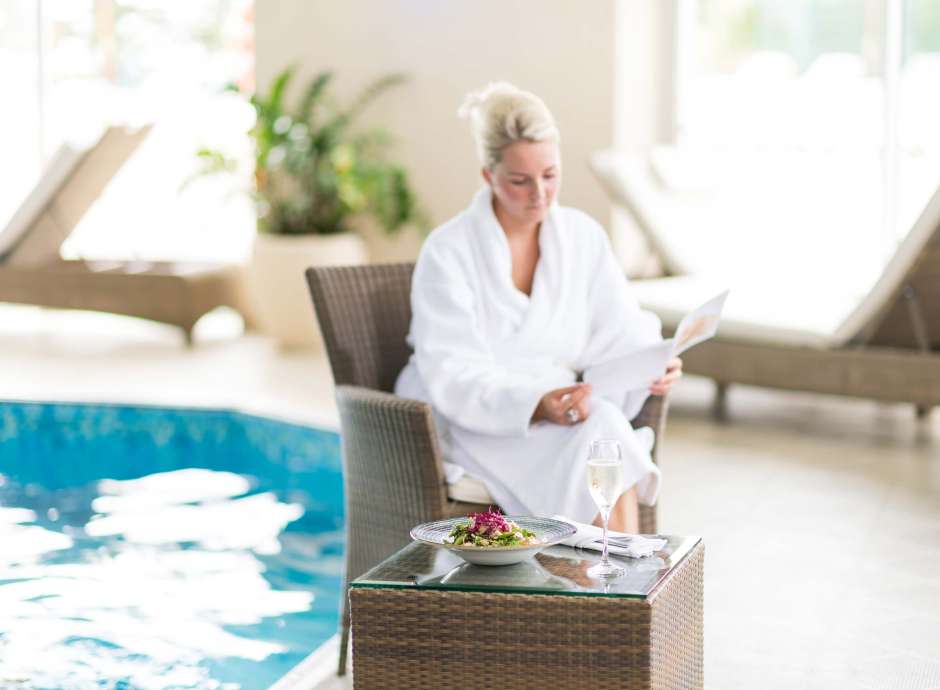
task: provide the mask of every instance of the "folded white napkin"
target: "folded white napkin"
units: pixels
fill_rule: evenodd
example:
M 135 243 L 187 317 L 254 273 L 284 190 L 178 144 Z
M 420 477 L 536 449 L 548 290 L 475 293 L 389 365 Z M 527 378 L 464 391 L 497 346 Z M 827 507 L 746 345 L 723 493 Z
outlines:
M 632 558 L 645 558 L 662 549 L 667 544 L 666 539 L 609 531 L 609 538 L 626 544 L 609 544 L 609 553 Z M 554 519 L 565 521 L 577 529 L 576 533 L 561 543 L 569 546 L 600 551 L 603 549 L 603 528 L 577 522 L 563 516 L 555 515 Z

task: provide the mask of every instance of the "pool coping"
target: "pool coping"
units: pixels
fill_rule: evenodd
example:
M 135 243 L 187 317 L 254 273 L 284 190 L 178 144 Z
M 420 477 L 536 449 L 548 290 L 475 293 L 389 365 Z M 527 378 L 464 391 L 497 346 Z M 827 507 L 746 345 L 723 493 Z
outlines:
M 181 403 L 177 404 L 172 402 L 101 399 L 58 399 L 14 398 L 0 397 L 0 404 L 80 405 L 131 408 L 164 409 L 198 412 L 213 412 L 235 414 L 261 419 L 265 419 L 295 426 L 336 433 L 340 431 L 338 421 L 327 415 L 317 415 L 315 419 L 293 415 L 288 412 L 274 411 L 251 405 Z
M 323 681 L 336 674 L 340 642 L 338 633 L 329 638 L 277 681 L 268 688 L 268 690 L 313 690 Z

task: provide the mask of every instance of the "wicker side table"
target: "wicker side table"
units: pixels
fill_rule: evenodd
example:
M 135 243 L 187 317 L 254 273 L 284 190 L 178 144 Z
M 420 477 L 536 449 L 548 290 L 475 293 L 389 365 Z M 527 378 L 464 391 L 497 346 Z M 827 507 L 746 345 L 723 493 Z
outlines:
M 628 562 L 628 582 L 609 586 L 586 580 L 581 574 L 597 557 L 565 547 L 553 547 L 528 564 L 498 568 L 454 564 L 453 555 L 414 543 L 351 584 L 350 595 L 353 638 L 354 687 L 359 690 L 538 689 L 590 690 L 619 689 L 694 689 L 703 687 L 703 544 L 698 538 L 670 538 L 671 555 L 664 555 L 660 570 L 641 570 L 653 564 L 647 559 Z M 428 564 L 421 573 L 399 577 L 422 559 Z

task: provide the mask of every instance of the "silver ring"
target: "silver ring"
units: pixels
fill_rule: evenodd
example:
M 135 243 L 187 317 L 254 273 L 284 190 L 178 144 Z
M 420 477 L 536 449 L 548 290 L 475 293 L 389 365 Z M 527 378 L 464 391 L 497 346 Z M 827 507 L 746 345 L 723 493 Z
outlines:
M 569 408 L 565 413 L 568 420 L 570 422 L 573 424 L 577 422 L 580 418 L 578 411 L 574 408 Z

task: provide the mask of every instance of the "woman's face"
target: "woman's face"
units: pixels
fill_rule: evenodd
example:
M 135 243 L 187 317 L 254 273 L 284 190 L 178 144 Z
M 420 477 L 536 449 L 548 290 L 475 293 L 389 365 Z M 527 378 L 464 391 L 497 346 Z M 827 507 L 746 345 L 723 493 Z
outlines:
M 540 223 L 546 216 L 548 209 L 555 199 L 560 186 L 561 174 L 560 158 L 557 143 L 552 141 L 536 142 L 519 141 L 512 144 L 503 149 L 501 160 L 491 169 L 483 169 L 483 176 L 492 189 L 494 198 L 499 210 L 514 220 L 523 223 Z

